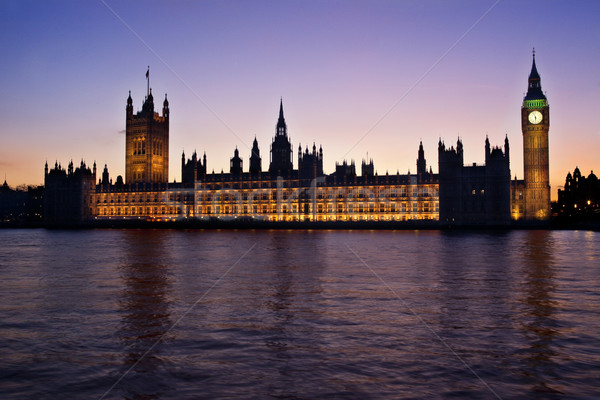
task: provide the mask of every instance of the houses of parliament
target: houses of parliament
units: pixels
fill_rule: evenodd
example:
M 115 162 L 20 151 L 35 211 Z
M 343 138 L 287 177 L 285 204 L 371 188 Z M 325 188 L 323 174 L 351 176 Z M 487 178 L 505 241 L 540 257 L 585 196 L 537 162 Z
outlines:
M 294 168 L 294 147 L 288 135 L 283 104 L 281 100 L 268 159 L 263 161 L 258 140 L 254 139 L 246 167 L 237 147 L 230 160 L 229 172 L 209 173 L 206 153 L 201 156 L 194 152 L 191 157 L 181 156 L 181 182 L 169 182 L 169 103 L 165 94 L 161 115 L 155 109 L 154 98 L 149 86 L 141 110 L 134 113 L 131 91 L 126 101 L 125 178 L 118 176 L 113 182 L 106 164 L 98 177 L 96 163 L 89 167 L 83 160 L 76 168 L 71 161 L 65 169 L 56 162 L 52 168 L 45 164 L 45 190 L 44 219 L 48 225 L 92 224 L 98 221 L 169 221 L 186 219 L 197 221 L 227 221 L 232 220 L 282 222 L 388 222 L 467 226 L 475 225 L 508 226 L 518 221 L 545 223 L 550 217 L 549 156 L 548 146 L 549 106 L 542 89 L 534 53 L 527 91 L 521 107 L 523 142 L 524 180 L 511 179 L 508 137 L 504 138 L 503 147 L 492 147 L 488 138 L 484 141 L 485 165 L 464 165 L 462 140 L 449 146 L 440 138 L 438 145 L 438 174 L 427 167 L 423 144 L 418 144 L 415 174 L 377 174 L 372 159 L 362 161 L 359 172 L 354 162 L 336 162 L 334 171 L 326 175 L 323 169 L 324 152 L 322 146 L 298 146 L 296 164 Z

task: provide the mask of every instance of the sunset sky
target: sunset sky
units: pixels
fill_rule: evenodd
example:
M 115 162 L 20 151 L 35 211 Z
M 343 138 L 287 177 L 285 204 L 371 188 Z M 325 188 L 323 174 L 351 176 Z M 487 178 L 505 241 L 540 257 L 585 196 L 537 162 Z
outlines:
M 125 104 L 130 89 L 136 111 L 140 109 L 146 93 L 146 69 L 150 65 L 150 83 L 158 110 L 167 92 L 171 111 L 169 180 L 181 181 L 181 153 L 207 152 L 209 171 L 227 170 L 236 145 L 247 169 L 253 137 L 257 137 L 265 171 L 268 167 L 270 146 L 282 97 L 296 165 L 298 144 L 324 146 L 324 171 L 331 174 L 337 161 L 373 158 L 378 174 L 415 172 L 418 144 L 423 141 L 427 163 L 437 172 L 437 143 L 441 137 L 448 147 L 461 137 L 465 147 L 465 164 L 484 163 L 484 140 L 487 134 L 492 145 L 502 145 L 506 134 L 511 142 L 511 175 L 523 178 L 520 110 L 535 47 L 537 68 L 550 105 L 550 174 L 553 200 L 567 173 L 578 166 L 585 175 L 599 168 L 600 132 L 598 99 L 600 94 L 600 2 L 521 1 L 204 1 L 200 2 L 42 1 L 0 1 L 0 121 L 0 173 L 12 187 L 22 184 L 42 184 L 44 163 L 97 162 L 100 171 L 106 162 L 112 178 L 125 173 Z

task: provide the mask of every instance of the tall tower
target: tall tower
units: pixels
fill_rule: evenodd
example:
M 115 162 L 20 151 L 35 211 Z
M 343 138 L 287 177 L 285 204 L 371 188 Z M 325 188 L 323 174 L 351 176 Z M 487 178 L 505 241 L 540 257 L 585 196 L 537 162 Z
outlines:
M 273 174 L 279 174 L 285 176 L 292 172 L 293 168 L 292 163 L 292 147 L 287 134 L 287 126 L 284 118 L 282 102 L 281 100 L 278 121 L 276 127 L 276 133 L 271 146 L 271 157 L 269 169 L 269 172 Z
M 417 173 L 418 175 L 422 175 L 426 173 L 426 163 L 422 141 L 421 141 L 419 146 L 418 153 L 418 158 L 416 163 L 417 165 Z
M 258 143 L 256 137 L 255 138 L 253 144 L 252 151 L 251 149 L 250 163 L 249 170 L 252 175 L 257 175 L 262 171 L 261 162 L 260 151 L 258 145 Z
M 239 156 L 239 152 L 237 148 L 237 146 L 234 152 L 234 156 L 230 160 L 230 174 L 233 176 L 241 176 L 243 172 L 243 161 Z
M 169 144 L 169 105 L 166 95 L 163 104 L 162 116 L 155 112 L 152 93 L 149 87 L 148 92 L 141 110 L 137 114 L 133 115 L 133 103 L 130 92 L 127 100 L 126 115 L 126 164 L 125 183 L 130 184 L 143 182 L 158 183 L 164 183 L 168 182 Z
M 521 113 L 523 140 L 524 168 L 525 198 L 525 211 L 524 219 L 529 220 L 548 220 L 550 216 L 549 155 L 549 142 L 548 138 L 549 124 L 549 107 L 546 97 L 542 91 L 540 77 L 536 67 L 534 50 L 532 68 L 528 80 L 528 90 L 523 102 Z

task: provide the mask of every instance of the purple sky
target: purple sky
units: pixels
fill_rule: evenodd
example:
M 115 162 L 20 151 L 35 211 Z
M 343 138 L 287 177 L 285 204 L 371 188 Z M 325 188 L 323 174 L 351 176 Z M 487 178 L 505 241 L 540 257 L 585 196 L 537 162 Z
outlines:
M 577 165 L 585 175 L 599 168 L 600 126 L 596 121 L 600 91 L 600 2 L 518 1 L 207 1 L 201 2 L 37 1 L 7 0 L 0 2 L 0 89 L 0 136 L 0 170 L 11 186 L 43 183 L 43 163 L 78 161 L 107 163 L 112 178 L 124 174 L 125 104 L 130 89 L 136 110 L 140 110 L 146 90 L 145 71 L 150 64 L 150 83 L 158 108 L 167 92 L 171 111 L 170 140 L 170 181 L 180 181 L 180 153 L 207 152 L 209 171 L 227 170 L 236 145 L 247 169 L 252 140 L 257 136 L 265 170 L 268 166 L 269 148 L 274 133 L 281 96 L 293 148 L 323 144 L 325 172 L 332 173 L 336 161 L 355 159 L 358 166 L 368 152 L 379 174 L 414 171 L 419 141 L 423 141 L 427 161 L 437 173 L 437 144 L 440 136 L 448 146 L 463 138 L 466 164 L 484 162 L 484 139 L 488 134 L 492 146 L 502 144 L 506 134 L 511 142 L 511 175 L 523 179 L 520 108 L 531 66 L 531 50 L 535 47 L 537 65 L 550 106 L 550 151 L 552 198 L 568 173 Z

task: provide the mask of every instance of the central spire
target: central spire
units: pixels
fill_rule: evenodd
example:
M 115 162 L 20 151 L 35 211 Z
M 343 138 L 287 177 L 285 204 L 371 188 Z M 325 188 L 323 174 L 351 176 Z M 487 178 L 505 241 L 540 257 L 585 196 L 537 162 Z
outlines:
M 283 121 L 284 119 L 283 109 L 282 98 L 280 98 L 280 106 L 279 117 L 279 121 Z
M 276 128 L 276 136 L 283 135 L 287 135 L 287 126 L 284 117 L 282 99 L 280 101 L 280 105 L 279 116 Z

